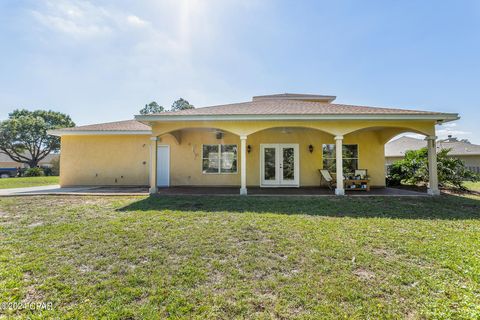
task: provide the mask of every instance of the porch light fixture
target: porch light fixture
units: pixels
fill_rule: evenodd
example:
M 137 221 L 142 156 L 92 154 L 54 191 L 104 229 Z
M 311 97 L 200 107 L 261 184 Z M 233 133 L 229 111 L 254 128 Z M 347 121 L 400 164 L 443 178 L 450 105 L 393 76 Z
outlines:
M 247 148 L 247 152 L 250 153 L 252 148 L 251 145 L 248 145 Z
M 313 153 L 314 147 L 311 143 L 308 147 L 309 152 L 312 153 Z

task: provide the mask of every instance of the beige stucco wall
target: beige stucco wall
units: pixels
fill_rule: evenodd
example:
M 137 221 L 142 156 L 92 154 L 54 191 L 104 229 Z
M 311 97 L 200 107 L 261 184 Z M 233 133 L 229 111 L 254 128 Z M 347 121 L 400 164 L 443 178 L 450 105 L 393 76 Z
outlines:
M 238 155 L 238 172 L 234 174 L 202 174 L 202 144 L 236 144 L 240 148 L 240 139 L 236 135 L 226 132 L 222 140 L 217 140 L 213 131 L 205 130 L 190 130 L 181 132 L 181 143 L 177 144 L 170 135 L 161 136 L 159 144 L 170 144 L 171 156 L 171 164 L 170 177 L 172 186 L 194 185 L 201 186 L 219 185 L 224 186 L 238 186 L 240 183 L 240 149 Z M 281 127 L 265 130 L 255 133 L 248 137 L 247 144 L 251 146 L 251 152 L 247 154 L 247 186 L 260 186 L 260 144 L 273 144 L 290 143 L 299 144 L 300 186 L 318 186 L 320 182 L 320 176 L 318 170 L 322 168 L 322 144 L 333 144 L 334 140 L 332 135 L 317 130 L 301 128 L 289 128 L 287 133 L 282 133 Z M 379 139 L 377 132 L 370 131 L 345 136 L 344 144 L 359 144 L 359 168 L 367 169 L 372 180 L 372 186 L 385 186 L 384 155 L 383 143 Z M 308 147 L 311 143 L 314 147 L 313 153 L 309 152 Z
M 384 144 L 393 137 L 404 131 L 419 132 L 430 135 L 435 135 L 434 122 L 418 121 L 403 122 L 387 121 L 271 121 L 243 122 L 221 121 L 204 121 L 200 122 L 171 122 L 152 125 L 153 136 L 160 136 L 159 144 L 168 144 L 170 148 L 170 185 L 175 186 L 187 185 L 200 186 L 240 186 L 240 143 L 239 134 L 247 134 L 247 144 L 252 147 L 251 153 L 247 154 L 247 186 L 260 186 L 260 144 L 275 143 L 299 143 L 300 186 L 318 186 L 320 181 L 318 169 L 322 167 L 322 144 L 334 143 L 334 135 L 344 135 L 344 144 L 359 144 L 359 168 L 367 169 L 372 181 L 372 186 L 385 186 L 385 167 Z M 149 152 L 151 143 L 149 135 L 87 135 L 71 136 L 62 136 L 60 184 L 64 186 L 73 185 L 148 185 L 150 156 Z M 234 174 L 202 174 L 202 144 L 219 144 L 238 144 L 238 172 Z M 214 128 L 222 129 L 224 136 L 222 140 L 217 140 Z M 311 143 L 314 147 L 314 152 L 310 153 L 307 148 Z M 282 133 L 282 128 L 288 128 L 288 133 Z
M 61 140 L 60 183 L 63 186 L 86 185 L 148 185 L 149 141 L 149 135 L 97 135 L 93 136 L 81 135 L 79 136 L 63 136 Z

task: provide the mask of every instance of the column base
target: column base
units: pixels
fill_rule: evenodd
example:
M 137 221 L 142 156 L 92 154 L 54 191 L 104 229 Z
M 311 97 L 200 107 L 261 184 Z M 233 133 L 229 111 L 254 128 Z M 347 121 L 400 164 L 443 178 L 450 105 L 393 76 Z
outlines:
M 240 188 L 240 195 L 247 195 L 247 188 Z
M 335 191 L 335 195 L 340 196 L 344 196 L 345 194 L 345 190 L 343 189 L 336 188 Z
M 428 188 L 427 193 L 432 196 L 439 196 L 440 194 L 440 190 L 438 189 L 432 189 Z
M 158 188 L 155 186 L 156 187 L 151 187 L 149 188 L 149 192 L 150 194 L 154 194 L 158 192 Z

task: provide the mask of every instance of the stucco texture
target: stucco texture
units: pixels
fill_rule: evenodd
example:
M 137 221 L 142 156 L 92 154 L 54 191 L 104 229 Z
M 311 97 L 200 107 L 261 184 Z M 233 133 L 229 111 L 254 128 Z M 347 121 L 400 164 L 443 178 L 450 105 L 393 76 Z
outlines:
M 318 169 L 322 168 L 322 144 L 333 144 L 335 135 L 343 135 L 345 144 L 358 144 L 359 160 L 359 168 L 368 170 L 372 186 L 385 186 L 385 167 L 384 144 L 393 137 L 403 132 L 415 132 L 427 135 L 435 135 L 434 121 L 271 121 L 237 121 L 194 121 L 190 122 L 176 122 L 152 123 L 152 135 L 68 135 L 62 137 L 60 185 L 149 185 L 150 148 L 153 146 L 150 137 L 159 137 L 158 144 L 166 144 L 170 146 L 170 186 L 240 186 L 240 135 L 247 135 L 247 145 L 251 145 L 251 152 L 247 154 L 247 186 L 260 186 L 260 144 L 279 143 L 293 143 L 299 145 L 300 186 L 318 186 L 320 182 Z M 238 172 L 230 174 L 202 174 L 202 144 L 238 144 Z M 215 130 L 221 130 L 224 134 L 222 139 L 217 139 Z M 310 153 L 307 147 L 311 144 L 315 150 Z
M 217 139 L 214 130 L 182 130 L 180 145 L 169 135 L 161 136 L 158 143 L 171 145 L 171 161 L 170 176 L 172 186 L 183 186 L 187 185 L 200 186 L 240 186 L 240 161 L 238 161 L 239 166 L 237 174 L 202 174 L 202 144 L 235 144 L 239 147 L 238 158 L 240 160 L 240 140 L 238 136 L 231 133 L 225 132 L 223 139 Z M 251 152 L 247 154 L 247 186 L 260 186 L 260 144 L 299 144 L 300 186 L 320 186 L 320 176 L 318 169 L 322 169 L 322 144 L 334 144 L 334 136 L 318 130 L 301 128 L 289 128 L 285 131 L 281 128 L 273 128 L 254 133 L 247 138 L 247 144 L 251 146 Z M 384 145 L 378 137 L 378 132 L 362 132 L 355 135 L 348 135 L 344 137 L 344 144 L 358 144 L 359 156 L 359 168 L 367 169 L 372 180 L 372 185 L 379 186 L 385 186 Z M 310 143 L 314 148 L 313 153 L 309 152 L 308 147 Z
M 149 135 L 81 135 L 77 136 L 62 136 L 61 141 L 60 180 L 60 186 L 77 186 L 82 185 L 89 186 L 93 185 L 120 186 L 144 186 L 148 185 L 149 141 Z

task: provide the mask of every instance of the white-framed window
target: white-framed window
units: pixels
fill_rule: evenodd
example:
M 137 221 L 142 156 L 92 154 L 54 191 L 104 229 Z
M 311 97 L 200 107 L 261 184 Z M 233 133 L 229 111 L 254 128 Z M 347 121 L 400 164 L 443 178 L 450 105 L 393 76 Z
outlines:
M 358 167 L 358 144 L 344 144 L 342 147 L 343 169 L 344 173 L 353 173 Z M 336 149 L 335 144 L 323 144 L 322 148 L 323 152 L 323 168 L 333 172 L 337 171 L 336 170 Z
M 202 173 L 207 174 L 228 174 L 237 173 L 237 149 L 238 149 L 236 144 L 204 144 L 202 147 Z

